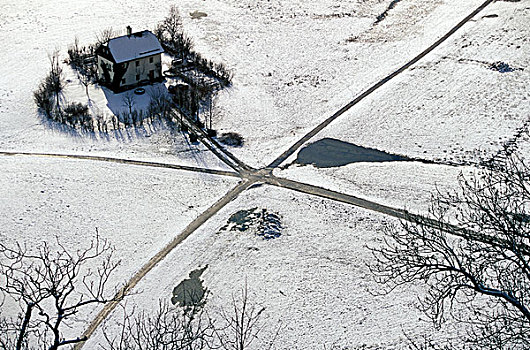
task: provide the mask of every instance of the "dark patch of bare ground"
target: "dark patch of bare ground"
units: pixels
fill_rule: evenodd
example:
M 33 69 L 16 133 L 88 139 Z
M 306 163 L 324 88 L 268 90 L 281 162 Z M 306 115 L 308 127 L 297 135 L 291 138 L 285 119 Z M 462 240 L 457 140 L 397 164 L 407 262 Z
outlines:
M 255 207 L 247 210 L 241 210 L 231 215 L 227 223 L 220 231 L 235 231 L 244 232 L 251 229 L 257 236 L 267 240 L 278 238 L 281 236 L 282 227 L 281 216 L 277 213 L 268 210 L 268 209 Z
M 390 11 L 395 8 L 395 6 L 402 0 L 392 0 L 391 2 L 385 11 L 377 16 L 374 24 L 377 24 L 384 20 L 387 16 Z

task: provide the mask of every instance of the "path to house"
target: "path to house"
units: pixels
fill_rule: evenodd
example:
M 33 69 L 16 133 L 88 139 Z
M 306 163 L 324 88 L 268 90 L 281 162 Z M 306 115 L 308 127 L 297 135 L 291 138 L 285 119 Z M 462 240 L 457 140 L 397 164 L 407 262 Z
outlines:
M 38 157 L 59 158 L 96 161 L 140 166 L 162 168 L 166 168 L 186 171 L 211 174 L 215 175 L 235 177 L 239 177 L 238 173 L 229 171 L 212 169 L 165 163 L 119 158 L 102 156 L 71 154 L 49 153 L 27 152 L 22 152 L 0 151 L 0 156 L 29 156 Z
M 174 165 L 172 164 L 151 162 L 96 156 L 16 152 L 0 152 L 4 156 L 31 156 L 80 159 L 90 161 L 103 161 L 123 164 L 167 168 L 226 176 L 239 177 L 242 181 L 192 222 L 162 250 L 149 260 L 116 295 L 118 300 L 129 293 L 139 281 L 161 261 L 177 246 L 205 223 L 211 217 L 255 183 L 263 183 L 313 195 L 349 204 L 378 212 L 401 219 L 426 220 L 428 224 L 444 227 L 441 223 L 415 215 L 411 215 L 404 210 L 383 205 L 357 197 L 333 191 L 303 183 L 282 178 L 272 175 L 272 170 L 281 164 L 304 144 L 333 121 L 385 84 L 419 61 L 446 40 L 494 0 L 487 0 L 448 32 L 427 49 L 395 71 L 369 88 L 330 117 L 325 120 L 305 135 L 269 165 L 262 169 L 253 169 L 239 160 L 223 148 L 213 139 L 192 123 L 188 122 L 189 126 L 198 134 L 202 143 L 235 172 Z M 98 327 L 115 308 L 120 302 L 116 301 L 106 304 L 89 326 L 82 336 L 88 339 Z M 78 343 L 74 348 L 78 350 L 82 348 L 85 343 Z M 490 241 L 492 237 L 478 237 Z M 461 231 L 462 236 L 469 233 Z

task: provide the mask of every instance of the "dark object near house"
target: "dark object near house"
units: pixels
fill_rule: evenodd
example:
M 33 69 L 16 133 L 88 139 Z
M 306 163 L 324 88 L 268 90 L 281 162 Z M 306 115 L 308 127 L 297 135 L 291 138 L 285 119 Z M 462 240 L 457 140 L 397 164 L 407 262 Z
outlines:
M 242 136 L 236 133 L 232 132 L 227 132 L 229 133 L 224 133 L 218 138 L 219 142 L 229 146 L 239 147 L 243 145 L 244 141 Z
M 198 136 L 194 133 L 190 133 L 189 135 L 189 139 L 191 143 L 194 143 L 198 141 Z
M 122 91 L 139 85 L 145 82 L 159 81 L 163 79 L 161 59 L 161 55 L 164 51 L 160 43 L 154 34 L 147 30 L 140 32 L 133 33 L 129 25 L 126 35 L 110 39 L 96 49 L 97 75 L 99 84 L 109 87 L 112 91 Z
M 143 88 L 136 88 L 134 91 L 135 94 L 139 95 L 143 95 L 145 93 L 145 89 Z
M 169 85 L 167 89 L 170 94 L 176 94 L 179 92 L 187 92 L 189 89 L 189 85 L 184 83 L 178 83 L 174 85 Z
M 206 131 L 208 136 L 210 137 L 214 137 L 217 136 L 217 131 L 213 129 L 207 129 Z

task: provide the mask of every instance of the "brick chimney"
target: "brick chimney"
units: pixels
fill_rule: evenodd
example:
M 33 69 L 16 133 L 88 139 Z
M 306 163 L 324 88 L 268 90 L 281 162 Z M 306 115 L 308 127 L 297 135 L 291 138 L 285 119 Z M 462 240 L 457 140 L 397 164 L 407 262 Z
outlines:
M 129 38 L 132 34 L 132 30 L 131 26 L 128 26 L 126 27 L 127 31 L 127 35 Z

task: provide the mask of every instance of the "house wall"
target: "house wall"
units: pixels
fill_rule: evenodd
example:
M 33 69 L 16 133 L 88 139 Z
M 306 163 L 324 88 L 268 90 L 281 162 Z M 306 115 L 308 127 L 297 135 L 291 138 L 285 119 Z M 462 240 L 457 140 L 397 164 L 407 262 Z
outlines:
M 162 76 L 161 65 L 161 56 L 162 55 L 158 54 L 153 56 L 143 58 L 132 61 L 126 63 L 128 66 L 120 84 L 120 86 L 126 86 L 139 84 L 138 83 L 143 80 L 151 80 L 149 74 L 150 71 L 153 71 L 153 79 L 157 79 Z
M 104 58 L 104 57 L 98 55 L 97 58 L 97 68 L 98 80 L 103 80 L 104 78 L 103 68 L 102 65 L 106 65 L 109 73 L 110 79 L 110 81 L 112 81 L 114 77 L 114 71 L 113 67 L 114 63 L 109 60 Z

